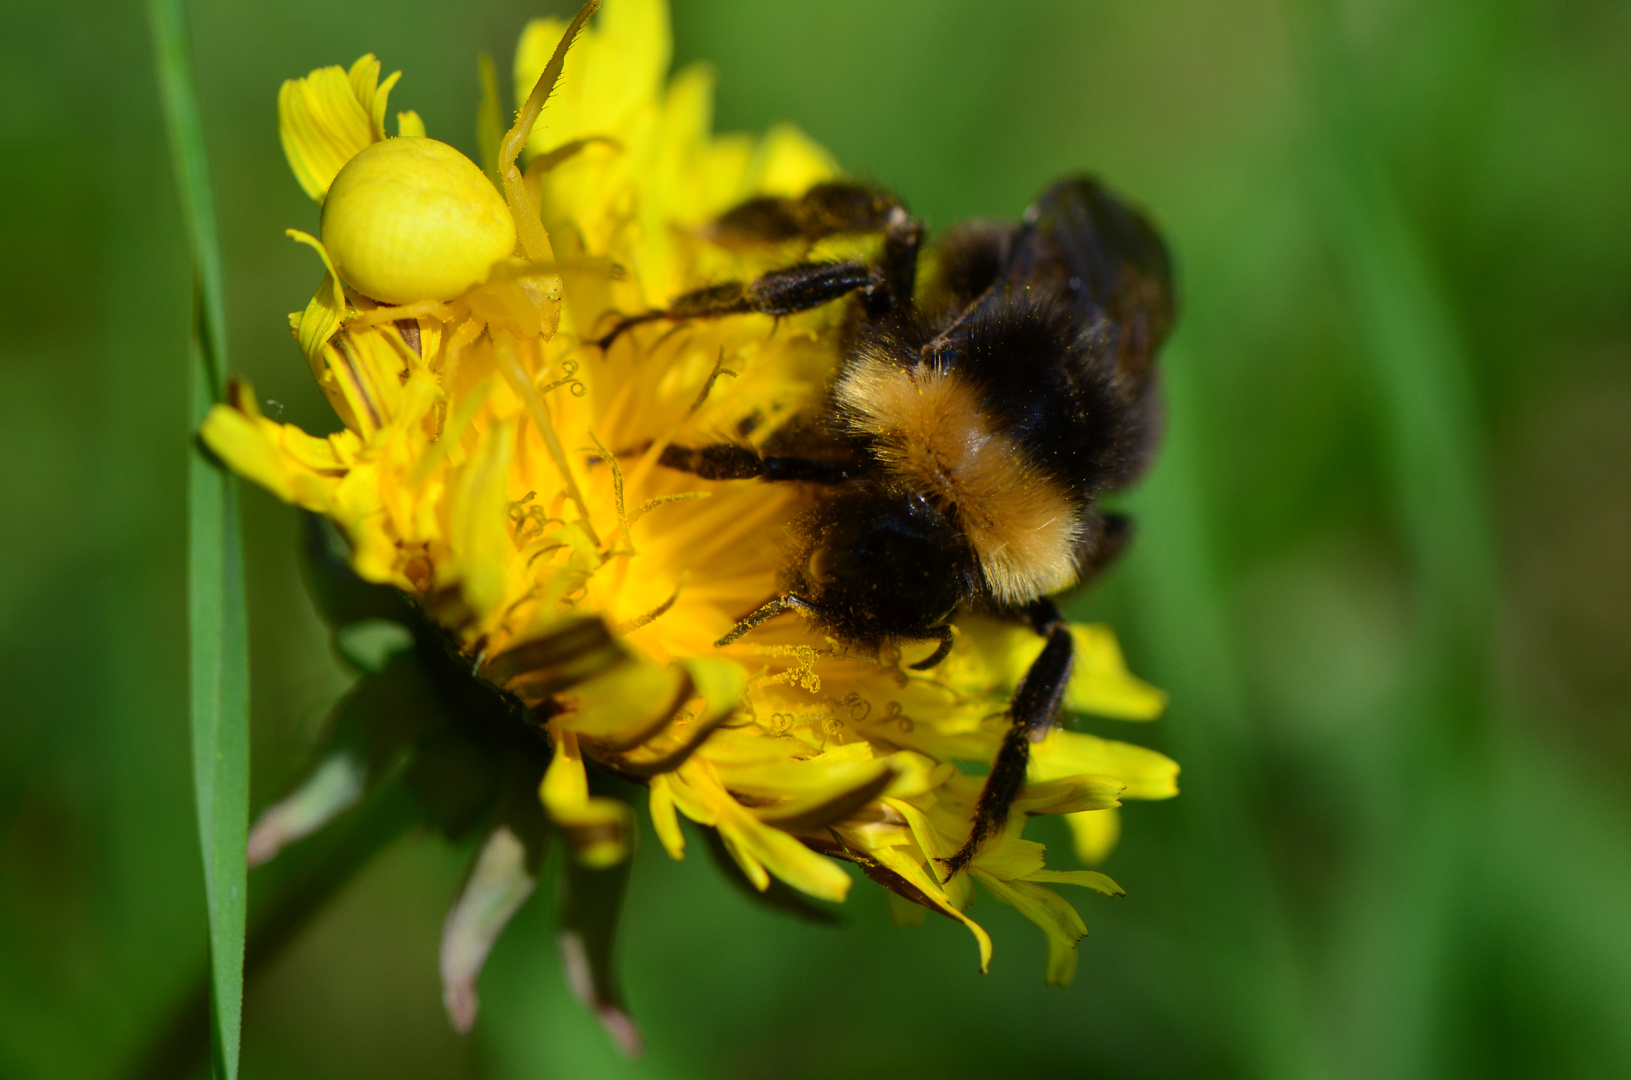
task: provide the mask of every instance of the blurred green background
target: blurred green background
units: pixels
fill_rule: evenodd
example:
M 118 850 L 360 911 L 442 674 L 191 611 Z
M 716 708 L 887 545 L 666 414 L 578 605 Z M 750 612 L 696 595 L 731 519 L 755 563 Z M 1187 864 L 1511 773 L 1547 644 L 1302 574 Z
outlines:
M 1154 474 L 1131 500 L 1141 540 L 1081 613 L 1114 621 L 1136 670 L 1173 693 L 1165 720 L 1119 734 L 1162 747 L 1185 766 L 1179 800 L 1131 807 L 1111 871 L 1129 899 L 1076 898 L 1091 929 L 1074 987 L 1043 988 L 1041 934 L 989 899 L 978 910 L 998 939 L 994 971 L 980 978 L 967 934 L 946 920 L 896 932 L 878 889 L 859 887 L 837 932 L 765 914 L 722 883 L 701 852 L 676 865 L 649 841 L 638 854 L 623 947 L 626 988 L 649 1045 L 642 1061 L 624 1063 L 566 989 L 553 951 L 551 897 L 537 896 L 495 949 L 476 1034 L 461 1041 L 443 1019 L 435 959 L 440 926 L 469 852 L 413 835 L 382 854 L 248 991 L 243 1075 L 250 1078 L 1011 1076 L 1390 1078 L 1631 1075 L 1631 171 L 1631 8 L 1618 0 L 843 2 L 677 0 L 676 60 L 716 62 L 721 129 L 796 120 L 855 171 L 901 192 L 931 225 L 1016 214 L 1056 174 L 1088 167 L 1154 211 L 1177 253 L 1184 314 L 1167 354 L 1170 436 Z M 184 710 L 183 498 L 188 269 L 140 3 L 21 0 L 0 37 L 0 432 L 0 686 L 0 1077 L 125 1076 L 201 973 L 205 939 Z M 405 74 L 392 102 L 421 112 L 432 133 L 472 151 L 478 51 L 507 64 L 524 19 L 566 9 L 550 1 L 194 3 L 193 34 L 224 239 L 232 364 L 306 427 L 334 426 L 284 327 L 318 280 L 316 260 L 281 234 L 317 218 L 285 167 L 275 131 L 279 81 L 372 50 Z M 295 777 L 325 712 L 345 684 L 294 570 L 294 512 L 249 491 L 256 806 Z

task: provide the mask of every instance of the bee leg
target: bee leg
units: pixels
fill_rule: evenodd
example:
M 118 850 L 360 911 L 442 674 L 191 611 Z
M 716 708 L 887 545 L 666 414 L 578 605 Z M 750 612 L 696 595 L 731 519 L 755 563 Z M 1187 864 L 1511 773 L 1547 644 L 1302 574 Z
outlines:
M 1051 601 L 1042 600 L 1028 606 L 1023 613 L 1034 629 L 1046 638 L 1046 644 L 1017 687 L 1009 710 L 1010 724 L 978 800 L 968 839 L 954 855 L 944 861 L 951 875 L 967 867 L 983 842 L 1006 822 L 1009 809 L 1026 782 L 1030 742 L 1051 728 L 1070 675 L 1073 659 L 1073 643 L 1066 624 Z
M 611 331 L 594 342 L 604 351 L 625 331 L 649 321 L 703 319 L 755 313 L 782 316 L 817 308 L 858 290 L 881 284 L 880 273 L 864 262 L 856 260 L 841 262 L 807 262 L 767 273 L 750 282 L 730 281 L 708 286 L 680 295 L 667 307 L 620 318 Z
M 938 666 L 949 654 L 955 641 L 949 624 L 930 628 L 921 635 L 924 640 L 938 640 L 939 644 L 933 653 L 926 658 L 910 665 L 910 670 L 928 670 Z
M 795 611 L 805 614 L 820 614 L 823 610 L 799 597 L 789 594 L 774 598 L 745 616 L 724 636 L 713 644 L 717 647 L 726 647 L 770 619 L 787 611 Z
M 744 243 L 782 243 L 797 240 L 813 243 L 833 235 L 875 233 L 886 226 L 892 214 L 902 209 L 898 199 L 885 191 L 844 181 L 817 184 L 796 198 L 758 197 L 740 204 L 717 219 L 706 231 L 712 240 L 732 246 Z
M 923 227 L 907 215 L 904 209 L 896 207 L 891 213 L 885 226 L 883 243 L 878 262 L 879 282 L 863 294 L 863 302 L 869 317 L 878 318 L 892 311 L 909 309 L 913 303 L 918 255 L 924 233 Z
M 707 480 L 759 479 L 770 481 L 795 481 L 817 483 L 840 483 L 853 475 L 853 466 L 846 462 L 830 462 L 790 456 L 764 456 L 749 447 L 731 443 L 719 443 L 699 447 L 667 446 L 658 460 L 663 467 L 692 474 Z

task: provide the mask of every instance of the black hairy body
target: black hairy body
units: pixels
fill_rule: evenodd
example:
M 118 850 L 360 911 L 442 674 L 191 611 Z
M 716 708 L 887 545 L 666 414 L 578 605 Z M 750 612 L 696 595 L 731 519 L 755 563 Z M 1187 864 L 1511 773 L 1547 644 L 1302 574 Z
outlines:
M 917 668 L 937 665 L 952 648 L 950 621 L 961 610 L 982 610 L 1025 622 L 1046 640 L 1043 650 L 1017 688 L 1009 710 L 1010 725 L 979 799 L 967 841 L 947 862 L 950 873 L 961 870 L 1003 820 L 1026 779 L 1030 742 L 1052 726 L 1071 670 L 1072 640 L 1051 598 L 1094 577 L 1126 546 L 1128 521 L 1100 511 L 1097 499 L 1138 479 L 1160 437 L 1160 403 L 1154 358 L 1175 317 L 1167 250 L 1151 224 L 1094 180 L 1074 177 L 1050 186 L 1017 224 L 978 222 L 955 227 L 929 252 L 932 273 L 917 281 L 924 232 L 892 195 L 856 184 L 822 184 L 797 199 L 755 199 L 724 215 L 711 229 L 718 243 L 813 241 L 838 233 L 878 233 L 883 238 L 875 261 L 802 262 L 746 282 L 722 282 L 676 297 L 667 308 L 625 317 L 598 343 L 605 349 L 639 323 L 754 313 L 783 315 L 841 301 L 852 305 L 842 360 L 825 410 L 759 450 L 735 444 L 666 448 L 661 464 L 709 478 L 814 484 L 816 506 L 795 524 L 780 594 L 745 616 L 719 644 L 728 644 L 775 615 L 797 611 L 826 633 L 862 650 L 913 639 L 940 643 Z

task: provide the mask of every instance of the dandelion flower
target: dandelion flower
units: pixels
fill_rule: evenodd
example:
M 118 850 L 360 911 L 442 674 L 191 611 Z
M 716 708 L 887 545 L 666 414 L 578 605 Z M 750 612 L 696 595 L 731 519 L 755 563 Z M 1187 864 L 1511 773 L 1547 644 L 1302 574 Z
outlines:
M 1043 642 L 1027 629 L 967 615 L 943 664 L 916 672 L 898 650 L 858 657 L 796 618 L 780 619 L 723 649 L 714 643 L 776 589 L 783 531 L 810 503 L 802 485 L 707 481 L 657 465 L 663 447 L 731 437 L 756 445 L 821 403 L 838 367 L 838 305 L 777 320 L 757 314 L 642 329 L 603 354 L 590 343 L 616 313 L 645 311 L 709 282 L 753 279 L 788 253 L 744 250 L 714 241 L 706 225 L 751 196 L 796 195 L 839 174 L 831 155 L 791 125 L 755 137 L 711 132 L 712 75 L 700 64 L 668 77 L 670 29 L 662 0 L 609 0 L 596 26 L 539 19 L 524 30 L 513 67 L 520 116 L 505 136 L 488 101 L 484 168 L 429 136 L 413 112 L 386 133 L 387 80 L 372 56 L 286 83 L 278 103 L 283 144 L 298 182 L 323 207 L 321 237 L 295 234 L 323 257 L 327 276 L 291 328 L 344 429 L 321 438 L 264 417 L 243 384 L 203 424 L 203 440 L 239 474 L 339 527 L 354 574 L 404 595 L 469 678 L 507 701 L 539 748 L 529 801 L 567 845 L 580 889 L 612 879 L 628 853 L 634 812 L 603 780 L 617 776 L 647 785 L 650 825 L 670 856 L 686 853 L 685 819 L 704 827 L 757 890 L 786 887 L 822 901 L 842 901 L 853 884 L 846 862 L 899 897 L 898 911 L 935 911 L 968 927 L 985 971 L 993 943 L 968 913 L 976 882 L 1046 932 L 1048 983 L 1069 982 L 1084 923 L 1054 885 L 1121 894 L 1101 872 L 1047 868 L 1043 846 L 1022 837 L 1029 816 L 1066 814 L 1082 857 L 1097 862 L 1114 842 L 1119 801 L 1174 795 L 1177 765 L 1150 749 L 1057 729 L 1035 745 L 1030 778 L 1000 834 L 948 881 L 942 863 L 965 839 L 982 782 L 956 763 L 990 763 L 1002 739 L 1008 698 Z M 522 826 L 493 828 L 449 921 L 443 960 L 456 1024 L 474 1019 L 473 981 L 492 938 L 534 885 L 540 839 Z M 1165 697 L 1129 674 L 1108 628 L 1072 625 L 1078 655 L 1065 710 L 1121 719 L 1153 719 Z M 320 769 L 256 827 L 257 859 L 308 832 L 357 793 L 366 776 Z M 569 934 L 562 949 L 585 994 L 626 1048 L 636 1039 L 607 982 L 605 940 Z M 854 237 L 822 241 L 817 256 L 871 250 Z

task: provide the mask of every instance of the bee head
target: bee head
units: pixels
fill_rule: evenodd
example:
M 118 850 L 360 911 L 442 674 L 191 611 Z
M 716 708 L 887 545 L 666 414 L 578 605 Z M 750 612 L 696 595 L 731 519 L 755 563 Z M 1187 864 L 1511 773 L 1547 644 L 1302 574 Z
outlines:
M 866 487 L 833 496 L 799 523 L 799 542 L 792 553 L 787 577 L 790 592 L 810 602 L 826 628 L 842 639 L 871 647 L 898 636 L 913 636 L 944 622 L 971 594 L 976 562 L 964 538 L 947 518 L 921 498 L 889 490 Z

